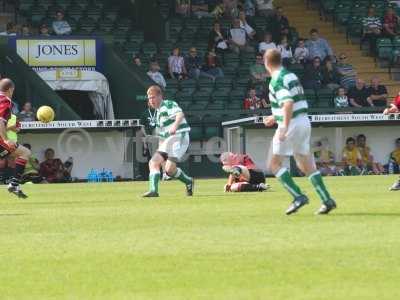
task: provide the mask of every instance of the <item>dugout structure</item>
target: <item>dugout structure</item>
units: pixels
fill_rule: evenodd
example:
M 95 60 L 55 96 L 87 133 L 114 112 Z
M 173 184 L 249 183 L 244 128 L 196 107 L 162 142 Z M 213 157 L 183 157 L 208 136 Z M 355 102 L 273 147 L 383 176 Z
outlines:
M 342 155 L 342 151 L 345 145 L 346 138 L 351 137 L 355 137 L 360 134 L 364 134 L 367 138 L 367 144 L 372 149 L 372 153 L 376 161 L 385 164 L 388 162 L 389 154 L 394 148 L 394 140 L 400 136 L 399 128 L 400 122 L 400 114 L 382 115 L 384 114 L 331 114 L 327 115 L 309 115 L 313 128 L 311 146 L 322 139 L 328 138 L 330 144 L 329 148 L 335 155 L 335 162 L 341 161 Z M 255 163 L 267 173 L 266 161 L 270 154 L 272 138 L 276 128 L 266 128 L 262 122 L 263 116 L 255 116 L 228 121 L 222 123 L 225 140 L 229 151 L 249 154 L 254 159 Z

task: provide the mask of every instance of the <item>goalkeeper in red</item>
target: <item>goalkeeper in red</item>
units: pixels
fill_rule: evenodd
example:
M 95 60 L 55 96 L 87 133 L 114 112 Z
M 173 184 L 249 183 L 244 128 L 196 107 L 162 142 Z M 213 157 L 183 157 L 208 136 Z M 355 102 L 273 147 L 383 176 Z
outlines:
M 15 172 L 8 185 L 8 191 L 16 195 L 20 198 L 28 198 L 22 191 L 20 187 L 22 176 L 24 172 L 26 164 L 31 154 L 30 150 L 14 142 L 7 139 L 7 123 L 11 116 L 12 104 L 11 100 L 15 87 L 13 82 L 9 78 L 0 79 L 0 158 L 4 158 L 8 156 L 15 156 Z
M 316 214 L 327 214 L 332 210 L 336 208 L 336 203 L 331 197 L 323 181 L 321 174 L 317 169 L 310 149 L 311 125 L 307 115 L 308 107 L 303 88 L 299 80 L 295 74 L 290 72 L 282 66 L 280 51 L 272 49 L 265 53 L 264 60 L 265 66 L 271 75 L 271 80 L 269 86 L 272 115 L 264 119 L 264 124 L 269 127 L 273 126 L 277 123 L 278 127 L 275 133 L 272 144 L 272 157 L 270 163 L 270 169 L 294 199 L 292 203 L 286 211 L 287 215 L 295 213 L 303 206 L 309 203 L 308 198 L 293 180 L 288 170 L 282 166 L 282 161 L 285 156 L 294 156 L 297 164 L 301 171 L 306 174 L 314 187 L 322 202 L 322 205 Z

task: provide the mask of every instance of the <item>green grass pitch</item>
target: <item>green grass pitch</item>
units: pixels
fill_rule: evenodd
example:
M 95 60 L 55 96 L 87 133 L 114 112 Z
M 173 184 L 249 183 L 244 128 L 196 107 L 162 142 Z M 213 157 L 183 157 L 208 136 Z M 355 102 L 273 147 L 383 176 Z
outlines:
M 197 180 L 195 198 L 185 198 L 183 185 L 178 182 L 163 182 L 160 187 L 161 198 L 157 199 L 143 199 L 139 197 L 147 188 L 147 182 L 139 183 L 40 185 L 25 185 L 25 190 L 31 197 L 27 200 L 18 200 L 7 193 L 3 187 L 0 192 L 0 299 L 7 299 L 192 299 L 251 299 L 347 299 L 400 299 L 400 192 L 389 192 L 388 188 L 397 177 L 391 176 L 367 176 L 326 178 L 326 182 L 338 203 L 338 209 L 328 216 L 316 216 L 312 214 L 319 206 L 319 201 L 305 178 L 297 180 L 310 197 L 311 203 L 294 216 L 283 215 L 290 201 L 289 197 L 275 180 L 271 178 L 272 191 L 261 193 L 223 194 L 223 180 Z

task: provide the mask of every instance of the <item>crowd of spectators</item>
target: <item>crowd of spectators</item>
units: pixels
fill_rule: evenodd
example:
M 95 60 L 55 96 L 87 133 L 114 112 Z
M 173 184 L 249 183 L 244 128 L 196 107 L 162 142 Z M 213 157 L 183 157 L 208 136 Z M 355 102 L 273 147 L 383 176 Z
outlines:
M 0 36 L 21 36 L 25 37 L 34 36 L 41 36 L 46 37 L 53 36 L 70 35 L 72 31 L 71 26 L 65 18 L 63 11 L 57 11 L 55 15 L 51 24 L 44 23 L 36 27 L 26 23 L 24 24 L 17 24 L 13 22 L 7 22 L 5 30 L 6 31 L 0 32 Z
M 317 142 L 314 148 L 314 154 L 317 165 L 321 173 L 326 176 L 339 176 L 370 175 L 393 174 L 400 172 L 400 138 L 395 140 L 395 149 L 390 153 L 387 164 L 383 165 L 375 161 L 372 149 L 367 144 L 367 139 L 364 134 L 360 134 L 355 137 L 348 137 L 345 142 L 345 145 L 340 156 L 336 162 L 334 154 L 330 149 L 328 138 L 323 138 Z

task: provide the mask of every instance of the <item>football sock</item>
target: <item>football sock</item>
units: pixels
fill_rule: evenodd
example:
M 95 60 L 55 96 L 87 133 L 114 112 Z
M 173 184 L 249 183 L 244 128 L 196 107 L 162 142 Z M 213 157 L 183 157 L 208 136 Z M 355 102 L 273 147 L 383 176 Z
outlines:
M 309 176 L 309 179 L 313 185 L 322 202 L 325 203 L 330 201 L 331 199 L 329 192 L 328 192 L 324 183 L 321 175 L 319 171 L 317 171 L 315 172 Z
M 293 180 L 292 177 L 286 168 L 281 168 L 275 175 L 275 176 L 282 184 L 289 193 L 295 198 L 300 196 L 304 194 L 302 192 L 300 189 Z
M 12 182 L 17 184 L 20 183 L 21 180 L 24 172 L 27 161 L 28 160 L 26 160 L 22 158 L 17 158 L 15 161 L 15 173 L 13 180 L 12 178 Z
M 151 192 L 155 192 L 158 193 L 158 186 L 160 179 L 161 176 L 159 171 L 157 172 L 151 172 L 149 176 L 149 187 Z
M 193 182 L 192 178 L 187 175 L 179 168 L 178 167 L 176 173 L 172 176 L 170 176 L 179 180 L 185 184 L 187 185 L 192 183 Z

